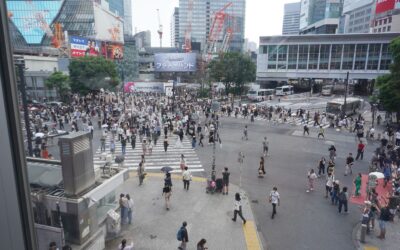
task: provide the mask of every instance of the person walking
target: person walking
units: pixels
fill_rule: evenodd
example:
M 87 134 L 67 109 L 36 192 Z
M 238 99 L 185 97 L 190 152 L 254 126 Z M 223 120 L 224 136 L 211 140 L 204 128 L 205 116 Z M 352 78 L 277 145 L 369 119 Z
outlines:
M 126 239 L 123 239 L 118 247 L 118 250 L 133 250 L 134 248 L 133 249 L 134 245 L 132 241 L 130 245 L 127 245 L 127 243 Z
M 379 223 L 380 233 L 378 237 L 380 239 L 385 239 L 386 231 L 386 222 L 389 221 L 390 221 L 390 217 L 391 217 L 389 209 L 387 206 L 382 206 L 384 207 L 380 207 L 379 212 L 379 217 L 378 221 Z
M 331 194 L 333 186 L 334 181 L 334 177 L 333 174 L 328 172 L 327 174 L 326 181 L 326 187 L 325 198 L 328 198 L 328 194 Z
M 246 139 L 247 141 L 248 139 L 248 132 L 247 125 L 245 125 L 245 128 L 244 128 L 242 140 Z
M 334 162 L 334 161 L 336 157 L 336 149 L 334 145 L 331 145 L 328 150 L 329 152 L 329 157 L 332 162 Z
M 121 224 L 125 224 L 127 216 L 128 203 L 127 199 L 124 194 L 120 194 L 119 204 L 120 208 L 120 210 Z
M 134 150 L 136 145 L 136 134 L 134 133 L 132 133 L 131 138 L 131 144 L 132 150 Z
M 129 194 L 126 194 L 127 204 L 128 205 L 127 208 L 127 213 L 128 223 L 131 224 L 132 222 L 132 216 L 134 203 L 133 198 L 132 200 Z
M 342 209 L 343 206 L 344 208 L 344 212 L 347 213 L 348 213 L 348 196 L 347 187 L 343 187 L 341 192 L 339 193 L 338 198 L 339 203 L 338 208 L 338 212 L 341 213 Z
M 361 173 L 358 173 L 357 177 L 354 180 L 355 188 L 355 192 L 354 196 L 356 197 L 360 196 L 360 190 L 362 182 L 362 177 Z
M 186 165 L 185 157 L 182 153 L 181 155 L 180 164 L 180 168 L 182 172 L 183 172 Z
M 172 187 L 169 185 L 164 185 L 162 196 L 164 196 L 165 200 L 165 205 L 167 212 L 170 208 L 170 198 L 172 194 Z
M 352 174 L 352 167 L 354 163 L 354 159 L 352 155 L 352 153 L 349 153 L 348 157 L 346 159 L 345 174 L 343 175 L 347 176 L 348 174 Z
M 197 141 L 196 142 L 196 138 L 194 135 L 192 138 L 192 149 L 195 149 Z
M 169 145 L 167 136 L 165 136 L 163 144 L 164 148 L 164 150 L 166 153 Z
M 266 156 L 268 155 L 269 146 L 269 142 L 267 138 L 268 137 L 264 137 L 263 146 L 263 155 Z
M 322 138 L 325 139 L 324 134 L 324 128 L 320 125 L 318 136 L 317 136 L 319 140 L 320 136 L 324 137 Z
M 331 204 L 333 205 L 337 205 L 338 203 L 338 197 L 340 190 L 339 180 L 335 180 L 333 184 L 331 195 Z
M 167 172 L 165 177 L 164 180 L 164 184 L 165 186 L 169 186 L 172 187 L 173 185 L 172 186 L 172 181 L 171 174 L 168 172 Z
M 177 240 L 180 241 L 180 246 L 177 248 L 181 250 L 186 250 L 186 246 L 188 241 L 189 241 L 188 234 L 186 227 L 187 227 L 187 223 L 185 220 L 182 224 L 182 225 L 178 231 L 177 236 Z
M 201 145 L 203 148 L 204 146 L 203 141 L 204 137 L 203 133 L 200 133 L 199 147 Z
M 121 142 L 121 146 L 122 154 L 125 155 L 126 153 L 126 140 L 125 136 L 122 136 L 120 140 Z
M 308 190 L 307 188 L 306 192 L 314 191 L 314 183 L 315 179 L 317 179 L 318 178 L 314 170 L 315 169 L 310 169 L 310 170 L 307 175 L 308 181 Z
M 357 161 L 360 157 L 362 161 L 363 159 L 363 155 L 365 147 L 365 144 L 360 140 L 358 145 L 357 148 L 357 154 L 356 159 Z
M 189 171 L 187 166 L 185 166 L 182 175 L 184 185 L 184 189 L 188 191 L 189 189 L 190 182 L 192 179 L 192 175 L 190 171 Z
M 232 219 L 232 221 L 236 221 L 237 216 L 238 214 L 243 221 L 243 225 L 244 224 L 246 223 L 246 219 L 243 217 L 242 212 L 242 207 L 241 198 L 239 193 L 237 193 L 235 194 L 234 211 L 234 215 Z
M 224 170 L 223 174 L 222 172 L 223 188 L 223 193 L 221 194 L 225 195 L 228 195 L 229 183 L 230 172 L 229 172 L 227 167 L 225 167 Z
M 271 219 L 274 219 L 274 217 L 277 213 L 276 208 L 276 206 L 280 206 L 280 195 L 277 190 L 277 187 L 273 187 L 273 189 L 270 193 L 269 198 L 269 203 L 273 204 L 272 205 L 273 210 L 272 212 Z
M 326 161 L 324 157 L 322 157 L 318 164 L 318 176 L 325 175 L 325 169 Z
M 139 185 L 140 187 L 143 183 L 144 177 L 145 179 L 144 165 L 144 161 L 142 160 L 139 164 L 139 166 L 137 170 L 137 174 L 139 179 Z
M 309 129 L 307 124 L 305 124 L 303 128 L 303 136 L 304 136 L 306 132 L 308 136 L 309 134 Z
M 258 171 L 259 177 L 260 175 L 264 175 L 266 174 L 265 169 L 265 161 L 263 156 L 261 156 L 259 166 Z
M 206 240 L 204 238 L 200 240 L 197 244 L 197 250 L 205 250 L 209 249 L 204 245 L 206 244 Z
M 110 144 L 110 152 L 113 156 L 115 152 L 115 143 L 113 139 L 111 139 Z

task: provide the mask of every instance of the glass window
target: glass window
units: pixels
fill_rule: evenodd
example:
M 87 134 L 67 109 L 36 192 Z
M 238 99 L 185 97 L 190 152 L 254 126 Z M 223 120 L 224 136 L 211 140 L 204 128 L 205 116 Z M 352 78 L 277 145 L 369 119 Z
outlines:
M 358 44 L 356 50 L 355 66 L 354 67 L 355 70 L 364 70 L 365 68 L 366 58 L 368 45 L 366 44 Z
M 391 26 L 388 26 L 387 29 L 388 32 L 392 31 L 391 30 Z
M 318 68 L 318 64 L 319 48 L 321 46 L 317 45 L 310 45 L 310 53 L 309 60 L 308 69 L 316 69 Z
M 320 56 L 319 69 L 328 69 L 329 64 L 329 60 L 330 46 L 332 45 L 321 45 L 320 50 Z
M 338 45 L 334 44 L 336 45 L 332 45 L 331 56 L 330 69 L 333 70 L 340 70 L 341 65 L 342 51 L 342 45 Z
M 377 70 L 378 68 L 379 57 L 381 44 L 371 44 L 369 45 L 368 56 L 368 60 L 367 69 L 372 70 Z
M 389 70 L 389 67 L 392 61 L 391 54 L 389 47 L 389 44 L 383 44 L 382 47 L 382 51 L 380 65 L 380 70 Z
M 277 46 L 275 45 L 271 45 L 269 46 L 268 47 L 268 69 L 276 69 L 277 52 Z
M 298 45 L 289 45 L 289 50 L 288 65 L 288 69 L 296 69 L 297 63 Z
M 278 69 L 286 69 L 287 57 L 287 45 L 280 45 L 278 49 Z
M 307 63 L 308 57 L 309 45 L 299 45 L 299 54 L 298 69 L 307 69 Z
M 353 68 L 353 60 L 355 49 L 355 45 L 353 44 L 345 44 L 343 50 L 343 56 L 342 69 L 344 70 L 348 70 Z

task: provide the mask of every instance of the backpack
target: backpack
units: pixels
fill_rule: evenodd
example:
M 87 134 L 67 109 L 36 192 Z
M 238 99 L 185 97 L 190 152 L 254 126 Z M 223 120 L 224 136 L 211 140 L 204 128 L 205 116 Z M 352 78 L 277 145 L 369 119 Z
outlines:
M 182 241 L 183 240 L 183 236 L 184 232 L 183 230 L 184 230 L 182 226 L 178 231 L 177 234 L 177 239 L 178 241 Z
M 338 197 L 339 200 L 342 201 L 346 201 L 347 199 L 345 192 L 340 192 L 340 193 Z

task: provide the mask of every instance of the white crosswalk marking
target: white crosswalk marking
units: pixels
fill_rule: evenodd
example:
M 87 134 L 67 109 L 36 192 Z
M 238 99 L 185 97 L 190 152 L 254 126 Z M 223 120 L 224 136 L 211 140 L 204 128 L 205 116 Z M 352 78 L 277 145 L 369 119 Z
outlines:
M 171 173 L 178 173 L 182 172 L 180 168 L 180 160 L 182 153 L 185 157 L 186 164 L 191 172 L 204 172 L 204 169 L 195 151 L 191 146 L 191 143 L 185 136 L 181 145 L 176 143 L 178 137 L 176 135 L 169 137 L 169 144 L 167 152 L 164 152 L 163 141 L 161 136 L 155 147 L 153 141 L 152 143 L 153 148 L 150 156 L 148 151 L 145 157 L 145 171 L 152 171 L 157 172 L 163 167 L 170 167 L 174 169 Z M 141 159 L 142 153 L 143 155 L 142 144 L 137 136 L 135 149 L 132 149 L 131 143 L 127 142 L 125 158 L 123 166 L 133 170 L 137 169 Z M 106 148 L 105 153 L 101 152 L 101 147 L 97 150 L 94 156 L 94 162 L 95 168 L 103 167 L 106 162 L 105 155 L 110 153 L 110 139 L 111 135 L 108 135 L 106 142 Z M 120 142 L 116 140 L 115 143 L 115 150 L 114 157 L 117 156 L 122 155 L 122 147 Z M 113 159 L 112 166 L 116 167 L 118 165 Z

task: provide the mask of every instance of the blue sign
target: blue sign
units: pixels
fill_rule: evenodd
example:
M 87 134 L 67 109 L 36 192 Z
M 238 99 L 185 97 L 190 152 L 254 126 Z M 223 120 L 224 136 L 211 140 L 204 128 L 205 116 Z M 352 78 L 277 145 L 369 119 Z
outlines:
M 57 15 L 61 7 L 63 2 L 62 0 L 44 1 L 25 1 L 8 0 L 6 3 L 10 18 L 25 39 L 28 44 L 40 44 L 43 38 L 43 37 L 47 32 L 51 37 L 52 33 L 50 26 Z
M 158 53 L 160 54 L 155 54 L 154 58 L 155 72 L 192 72 L 196 71 L 197 67 L 196 66 L 196 54 L 194 53 Z

